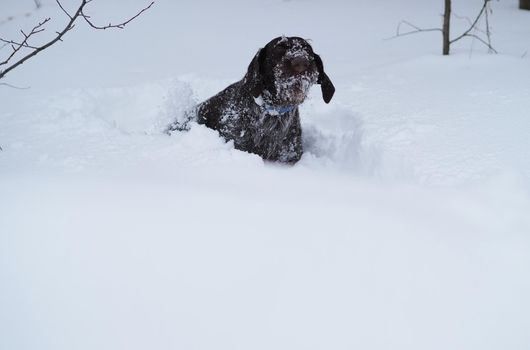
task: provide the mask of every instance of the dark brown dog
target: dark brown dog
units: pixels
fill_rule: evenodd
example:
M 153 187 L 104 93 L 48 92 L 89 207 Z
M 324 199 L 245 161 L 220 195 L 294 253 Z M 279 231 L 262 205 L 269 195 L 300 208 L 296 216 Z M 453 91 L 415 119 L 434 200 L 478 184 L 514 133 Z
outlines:
M 266 46 L 258 51 L 249 66 L 244 78 L 197 106 L 197 122 L 218 131 L 227 140 L 233 140 L 235 148 L 260 155 L 263 159 L 291 163 L 297 162 L 303 154 L 302 135 L 298 107 L 305 99 L 310 87 L 315 83 L 320 84 L 324 101 L 328 104 L 334 93 L 335 89 L 331 81 L 324 71 L 322 59 L 313 52 L 312 48 L 304 39 L 296 37 L 278 37 L 269 42 Z M 170 130 L 179 129 L 179 125 L 170 125 Z

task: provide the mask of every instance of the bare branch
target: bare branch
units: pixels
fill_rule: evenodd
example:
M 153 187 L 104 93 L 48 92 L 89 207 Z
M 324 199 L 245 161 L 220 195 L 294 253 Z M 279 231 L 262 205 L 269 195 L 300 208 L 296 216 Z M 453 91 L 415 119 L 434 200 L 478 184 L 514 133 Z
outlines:
M 23 30 L 19 31 L 24 35 L 24 39 L 21 43 L 17 43 L 13 41 L 7 41 L 1 38 L 0 37 L 0 41 L 5 42 L 6 44 L 10 44 L 13 50 L 9 57 L 5 61 L 0 62 L 0 66 L 5 65 L 23 48 L 31 48 L 27 43 L 28 39 L 32 36 L 43 31 L 44 30 L 43 26 L 51 19 L 47 17 L 44 21 L 40 22 L 33 28 L 29 34 L 25 34 Z M 3 73 L 2 71 L 0 74 L 0 80 L 1 78 Z M 35 50 L 38 48 L 34 48 Z
M 20 87 L 16 86 L 6 83 L 0 83 L 0 86 L 6 86 L 14 89 L 23 90 L 29 89 L 31 87 Z M 1 151 L 1 147 L 0 149 Z
M 56 0 L 56 2 L 62 11 L 71 19 L 72 19 L 72 17 L 64 8 L 60 2 L 61 1 Z
M 28 49 L 32 50 L 31 52 L 3 70 L 0 70 L 0 79 L 4 78 L 8 73 L 36 55 L 46 49 L 63 39 L 64 35 L 75 27 L 75 21 L 81 17 L 94 29 L 103 29 L 114 28 L 123 29 L 129 23 L 151 8 L 155 1 L 153 1 L 134 16 L 123 22 L 118 24 L 111 24 L 104 26 L 100 26 L 94 25 L 89 16 L 84 13 L 85 6 L 93 0 L 82 0 L 74 14 L 70 14 L 63 6 L 59 0 L 55 0 L 60 9 L 69 19 L 65 27 L 60 31 L 56 31 L 56 36 L 51 40 L 41 46 L 29 45 L 28 40 L 33 36 L 45 30 L 44 25 L 51 19 L 47 17 L 44 21 L 40 22 L 27 34 L 23 31 L 20 31 L 24 38 L 21 42 L 17 41 L 0 38 L 0 43 L 5 43 L 0 48 L 0 50 L 10 44 L 13 50 L 6 60 L 0 62 L 0 66 L 8 64 L 21 49 Z M 35 0 L 36 8 L 40 8 L 41 4 L 39 0 Z
M 398 23 L 398 25 L 396 29 L 396 35 L 392 36 L 383 40 L 388 40 L 393 39 L 404 36 L 425 32 L 431 32 L 435 31 L 442 32 L 442 28 L 429 28 L 427 29 L 421 28 L 407 21 L 403 20 Z M 413 28 L 413 30 L 406 32 L 402 33 L 401 30 L 401 26 L 404 24 L 412 28 Z
M 484 1 L 483 5 L 475 19 L 472 21 L 466 17 L 461 17 L 453 14 L 451 10 L 451 1 L 446 1 L 444 17 L 444 28 L 422 28 L 404 20 L 400 21 L 397 27 L 396 34 L 392 37 L 385 39 L 386 40 L 418 33 L 438 31 L 442 33 L 444 37 L 444 55 L 449 53 L 449 49 L 450 45 L 466 37 L 471 37 L 476 39 L 488 47 L 489 52 L 498 53 L 493 47 L 491 43 L 491 33 L 489 19 L 489 13 L 490 9 L 489 4 L 491 0 L 482 0 Z M 449 27 L 450 19 L 452 15 L 460 19 L 466 19 L 470 27 L 457 37 L 451 40 L 449 38 Z M 483 16 L 485 17 L 486 25 L 485 31 L 481 30 L 478 26 L 479 21 Z M 413 29 L 406 32 L 401 32 L 402 25 L 405 25 Z M 476 34 L 470 32 L 473 31 L 483 33 L 487 37 L 485 39 Z
M 479 13 L 469 28 L 462 34 L 456 38 L 450 41 L 451 44 L 463 38 L 464 37 L 468 36 L 468 35 L 475 27 L 480 19 L 487 8 L 489 1 L 492 1 L 490 0 L 484 0 L 484 4 Z
M 496 54 L 498 53 L 491 45 L 491 44 L 479 36 L 474 34 L 467 34 L 464 36 L 469 37 L 471 37 L 478 40 L 479 41 L 486 45 L 490 51 Z
M 492 12 L 491 7 L 488 12 L 488 8 L 486 8 L 485 14 L 486 30 L 487 44 L 488 42 L 489 51 L 492 52 L 497 53 L 496 50 L 493 49 L 491 43 L 491 33 L 489 21 L 489 13 Z
M 102 26 L 98 26 L 93 23 L 90 19 L 91 17 L 87 15 L 86 15 L 82 10 L 81 15 L 90 26 L 95 29 L 102 30 L 113 28 L 123 29 L 126 25 L 138 17 L 144 12 L 151 8 L 154 3 L 154 1 L 152 1 L 148 6 L 144 8 L 140 11 L 134 16 L 127 20 L 123 22 L 118 24 L 114 24 L 110 23 L 108 25 Z M 91 1 L 93 0 L 89 0 L 87 1 Z
M 10 45 L 21 46 L 25 48 L 34 49 L 36 49 L 36 47 L 23 42 L 16 42 L 12 40 L 7 40 L 0 38 L 0 42 L 2 42 L 5 44 L 0 47 L 0 50 L 6 46 Z

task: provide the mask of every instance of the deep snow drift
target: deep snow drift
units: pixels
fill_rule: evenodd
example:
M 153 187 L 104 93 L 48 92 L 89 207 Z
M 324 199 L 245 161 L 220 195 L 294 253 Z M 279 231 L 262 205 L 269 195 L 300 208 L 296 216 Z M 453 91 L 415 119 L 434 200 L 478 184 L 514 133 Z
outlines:
M 530 69 L 528 26 L 530 15 L 507 1 L 493 3 L 494 44 L 501 55 L 488 55 L 478 42 L 460 41 L 451 57 L 440 57 L 440 39 L 435 33 L 385 41 L 404 18 L 423 26 L 438 26 L 441 1 L 407 0 L 396 3 L 379 0 L 361 1 L 162 1 L 123 31 L 99 33 L 80 25 L 60 44 L 14 72 L 6 82 L 32 87 L 29 91 L 0 87 L 0 349 L 524 349 L 530 348 Z M 306 154 L 294 168 L 264 163 L 258 156 L 236 151 L 215 132 L 199 125 L 170 137 L 160 131 L 185 110 L 240 78 L 258 48 L 279 34 L 310 37 L 338 91 L 329 106 L 322 103 L 318 87 L 301 109 Z M 136 1 L 93 4 L 93 15 L 118 19 L 144 4 Z M 0 26 L 1 36 L 13 34 L 39 17 L 31 17 Z M 473 16 L 480 5 L 480 1 L 454 2 L 459 16 Z M 0 5 L 1 14 L 24 11 L 24 2 L 9 0 Z M 62 24 L 51 0 L 37 16 L 51 14 Z M 467 22 L 454 20 L 455 34 Z M 270 18 L 279 23 L 271 30 Z

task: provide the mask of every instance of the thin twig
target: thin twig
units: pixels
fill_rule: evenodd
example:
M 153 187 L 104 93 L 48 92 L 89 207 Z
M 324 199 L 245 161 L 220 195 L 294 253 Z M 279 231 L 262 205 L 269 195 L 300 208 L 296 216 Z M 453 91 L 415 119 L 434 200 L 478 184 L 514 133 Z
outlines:
M 15 86 L 11 84 L 7 83 L 0 83 L 0 86 L 5 86 L 16 89 L 21 90 L 25 90 L 31 88 L 29 87 L 21 87 Z
M 392 36 L 393 37 L 386 38 L 383 40 L 388 40 L 395 39 L 395 38 L 423 32 L 431 32 L 435 31 L 442 32 L 442 28 L 426 28 L 428 29 L 421 28 L 407 21 L 403 20 L 398 23 L 398 25 L 396 29 L 396 35 Z M 410 31 L 402 33 L 401 30 L 401 26 L 404 24 L 414 29 Z
M 476 17 L 473 21 L 466 17 L 461 17 L 457 15 L 454 17 L 466 19 L 469 24 L 469 28 L 456 38 L 449 41 L 449 45 L 450 45 L 465 37 L 471 37 L 476 39 L 488 47 L 489 52 L 498 53 L 493 47 L 491 41 L 491 33 L 488 12 L 490 0 L 484 0 L 484 4 Z M 422 28 L 402 19 L 398 24 L 395 35 L 383 40 L 388 40 L 413 34 L 437 31 L 443 34 L 444 30 L 441 28 Z M 477 24 L 484 14 L 486 21 L 486 30 L 484 31 L 478 28 Z M 401 32 L 402 25 L 406 25 L 414 29 L 407 32 Z M 476 34 L 470 33 L 474 30 L 480 32 L 486 35 L 486 40 Z
M 11 44 L 13 51 L 6 60 L 0 62 L 0 66 L 5 65 L 23 48 L 28 48 L 29 46 L 27 43 L 28 39 L 32 36 L 45 30 L 44 29 L 43 26 L 51 19 L 47 17 L 44 21 L 40 22 L 33 28 L 29 34 L 25 34 L 23 30 L 19 31 L 24 35 L 24 39 L 21 43 L 17 43 L 13 41 L 7 41 L 1 38 L 0 37 L 0 41 Z M 3 71 L 0 74 L 0 80 L 2 77 Z M 36 50 L 39 48 L 32 48 Z
M 484 4 L 479 13 L 469 28 L 462 34 L 456 38 L 450 41 L 451 44 L 461 39 L 469 34 L 474 28 L 480 19 L 484 12 L 490 0 L 484 0 Z
M 81 5 L 76 12 L 74 16 L 68 23 L 64 29 L 53 39 L 47 43 L 39 47 L 27 55 L 22 58 L 6 69 L 0 72 L 0 79 L 2 79 L 7 73 L 21 65 L 29 59 L 35 56 L 35 55 L 51 46 L 60 40 L 68 31 L 72 29 L 72 26 L 75 20 L 79 15 L 82 9 L 86 4 L 86 0 L 83 0 Z
M 129 23 L 138 17 L 144 12 L 151 8 L 154 3 L 154 1 L 152 1 L 148 6 L 144 8 L 140 11 L 134 16 L 127 20 L 123 22 L 118 24 L 114 24 L 110 23 L 108 25 L 102 26 L 95 25 L 90 19 L 91 17 L 87 15 L 82 11 L 81 10 L 81 15 L 90 26 L 95 29 L 101 30 L 105 30 L 111 28 L 115 28 L 122 29 Z
M 0 50 L 10 44 L 13 50 L 6 60 L 0 62 L 0 66 L 8 64 L 19 51 L 23 48 L 32 50 L 30 53 L 20 59 L 4 70 L 0 70 L 0 79 L 4 78 L 8 73 L 47 48 L 62 40 L 65 34 L 75 27 L 75 22 L 78 18 L 82 17 L 92 28 L 104 30 L 110 28 L 116 28 L 123 29 L 129 23 L 151 8 L 155 1 L 153 1 L 134 16 L 123 22 L 115 25 L 110 23 L 106 26 L 100 26 L 94 25 L 89 16 L 84 13 L 85 6 L 93 0 L 82 0 L 74 14 L 70 14 L 63 6 L 59 0 L 55 0 L 62 12 L 68 16 L 69 20 L 65 27 L 60 31 L 56 31 L 56 36 L 48 42 L 40 46 L 29 45 L 28 40 L 33 36 L 45 30 L 44 26 L 51 18 L 47 18 L 34 27 L 28 34 L 21 30 L 21 32 L 24 38 L 22 42 L 0 38 L 0 42 L 5 43 L 0 48 Z M 39 0 L 34 0 L 38 9 L 41 5 Z
M 485 13 L 486 30 L 486 34 L 488 45 L 490 52 L 492 52 L 492 50 L 496 53 L 495 50 L 492 49 L 491 41 L 491 33 L 489 21 L 489 9 L 490 11 L 492 10 L 487 7 Z
M 14 40 L 7 40 L 0 38 L 0 42 L 2 42 L 5 44 L 0 47 L 0 51 L 3 47 L 10 45 L 14 45 L 21 46 L 25 48 L 34 49 L 37 47 L 26 44 L 28 43 L 21 42 L 23 43 L 12 41 Z
M 479 41 L 486 45 L 490 51 L 498 55 L 498 52 L 485 40 L 479 36 L 474 34 L 468 34 L 464 35 L 467 37 L 471 37 L 478 40 Z
M 455 18 L 462 20 L 465 20 L 469 25 L 470 27 L 473 23 L 472 21 L 469 17 L 465 16 L 461 16 L 457 14 L 453 11 L 452 14 Z M 481 32 L 479 33 L 485 34 L 487 35 L 486 31 L 481 29 L 482 28 L 477 27 L 476 26 L 475 31 Z
M 61 1 L 56 0 L 56 2 L 62 11 L 71 19 L 72 19 L 72 17 L 64 8 L 60 2 Z

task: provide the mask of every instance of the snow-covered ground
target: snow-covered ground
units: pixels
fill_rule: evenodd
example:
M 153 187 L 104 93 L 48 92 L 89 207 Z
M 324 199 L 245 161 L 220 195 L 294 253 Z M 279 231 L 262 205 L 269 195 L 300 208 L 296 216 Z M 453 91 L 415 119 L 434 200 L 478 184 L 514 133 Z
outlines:
M 443 0 L 293 0 L 161 1 L 123 31 L 93 32 L 80 23 L 63 41 L 11 73 L 4 82 L 32 89 L 22 90 L 0 87 L 0 349 L 404 349 L 529 350 L 530 346 L 530 54 L 530 11 L 519 11 L 515 0 L 492 3 L 493 43 L 500 55 L 491 55 L 475 40 L 460 41 L 450 57 L 442 57 L 439 33 L 427 33 L 389 40 L 401 18 L 425 27 L 439 26 Z M 257 48 L 281 34 L 310 37 L 338 91 L 329 106 L 322 102 L 317 87 L 301 109 L 306 153 L 294 168 L 265 163 L 257 156 L 237 151 L 214 131 L 198 125 L 170 137 L 160 130 L 183 111 L 242 77 Z M 103 23 L 131 15 L 146 2 L 138 1 L 93 1 L 92 15 Z M 31 29 L 35 20 L 51 14 L 58 29 L 65 19 L 49 0 L 38 14 L 0 25 L 0 36 L 15 36 L 19 28 Z M 33 1 L 3 0 L 0 4 L 0 18 L 30 9 Z M 454 0 L 457 15 L 472 17 L 481 6 L 481 0 Z M 454 34 L 466 26 L 466 20 L 454 19 Z M 78 1 L 67 2 L 71 10 Z

